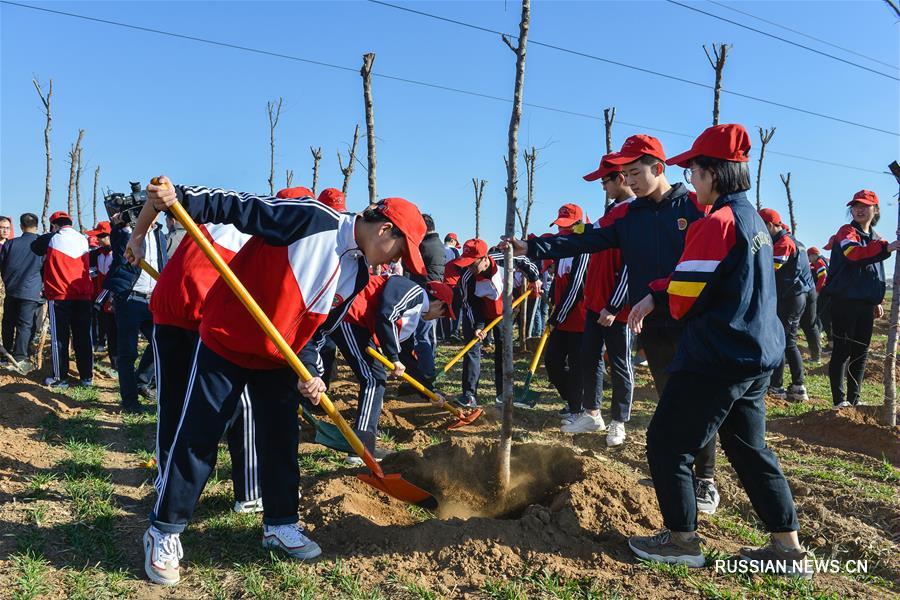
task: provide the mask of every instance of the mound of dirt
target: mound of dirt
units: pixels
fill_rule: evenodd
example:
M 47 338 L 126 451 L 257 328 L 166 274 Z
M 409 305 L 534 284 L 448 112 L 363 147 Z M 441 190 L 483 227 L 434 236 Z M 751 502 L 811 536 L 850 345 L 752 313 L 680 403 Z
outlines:
M 881 407 L 869 406 L 859 406 L 837 410 L 812 411 L 799 416 L 773 420 L 767 424 L 769 430 L 819 445 L 833 447 L 852 452 L 860 453 L 880 459 L 884 456 L 894 465 L 900 464 L 900 431 L 895 427 L 884 426 L 878 423 L 877 414 Z

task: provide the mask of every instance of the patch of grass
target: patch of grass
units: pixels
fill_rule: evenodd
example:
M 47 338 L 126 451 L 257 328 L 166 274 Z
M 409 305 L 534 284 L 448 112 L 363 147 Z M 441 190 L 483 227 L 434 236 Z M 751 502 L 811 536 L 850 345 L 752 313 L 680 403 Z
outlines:
M 783 407 L 778 406 L 767 409 L 766 414 L 767 419 L 798 416 L 816 410 L 821 410 L 824 406 L 812 404 L 808 402 L 799 402 L 797 403 L 790 403 Z
M 662 563 L 660 562 L 638 559 L 639 564 L 644 568 L 648 570 L 653 571 L 677 580 L 685 580 L 690 574 L 690 569 L 686 565 Z
M 64 419 L 59 418 L 55 413 L 49 413 L 41 422 L 44 438 L 58 443 L 70 440 L 74 440 L 92 443 L 99 440 L 99 425 L 97 421 L 101 411 L 97 408 L 86 409 L 71 417 Z
M 95 567 L 85 569 L 81 571 L 67 571 L 65 577 L 67 597 L 71 600 L 106 600 L 129 597 L 131 593 L 126 582 L 128 575 L 125 570 L 107 571 Z
M 29 600 L 40 597 L 50 591 L 48 579 L 50 565 L 44 558 L 31 551 L 27 551 L 23 553 L 14 554 L 10 558 L 14 577 L 12 595 L 13 600 Z
M 549 598 L 557 600 L 569 600 L 609 598 L 610 594 L 598 588 L 596 582 L 588 578 L 580 579 L 567 579 L 558 574 L 547 569 L 531 573 L 526 579 L 531 585 L 532 589 L 539 594 L 541 598 Z
M 378 439 L 382 445 L 394 450 L 398 449 L 398 444 L 396 440 L 396 437 L 393 432 L 389 429 L 385 428 L 385 429 L 379 431 Z
M 312 572 L 308 566 L 302 563 L 288 558 L 284 559 L 272 554 L 271 559 L 272 561 L 269 570 L 273 584 L 280 593 L 280 597 L 288 597 L 298 600 L 313 600 L 320 596 L 320 590 L 324 587 L 324 583 Z
M 388 579 L 389 583 L 398 588 L 408 596 L 417 600 L 437 600 L 441 597 L 435 592 L 424 586 L 406 579 L 393 573 Z
M 204 592 L 204 597 L 210 598 L 216 600 L 227 600 L 229 596 L 223 583 L 223 579 L 221 573 L 217 568 L 207 565 L 198 566 L 197 565 L 194 570 L 201 586 Z
M 410 504 L 407 504 L 406 507 L 407 511 L 411 514 L 416 521 L 421 522 L 432 519 L 434 518 L 434 514 L 427 510 L 418 506 Z
M 521 581 L 513 580 L 507 580 L 488 578 L 482 586 L 480 591 L 488 598 L 492 600 L 527 600 L 526 588 Z
M 796 464 L 788 464 L 784 466 L 789 475 L 826 482 L 856 491 L 867 497 L 888 502 L 895 502 L 897 498 L 897 484 L 900 480 L 900 471 L 884 458 L 882 461 L 864 460 L 853 462 L 833 457 L 826 458 L 804 455 L 788 450 L 781 450 L 778 454 L 784 459 Z
M 753 546 L 762 546 L 766 544 L 768 540 L 767 536 L 762 532 L 756 528 L 748 524 L 738 514 L 728 511 L 720 511 L 715 514 L 708 517 L 711 522 L 738 540 L 749 544 Z
M 806 580 L 795 577 L 786 577 L 769 574 L 757 575 L 752 576 L 747 574 L 732 574 L 728 576 L 735 580 L 745 592 L 749 592 L 749 596 L 772 599 L 791 599 L 800 598 L 814 600 L 839 600 L 840 596 L 835 592 L 825 592 L 816 588 L 814 581 Z
M 359 575 L 350 573 L 341 560 L 337 560 L 330 570 L 324 572 L 324 579 L 335 588 L 353 600 L 379 600 L 383 599 L 382 593 L 376 589 L 368 588 L 363 584 Z
M 113 517 L 117 511 L 112 501 L 113 487 L 108 477 L 67 477 L 62 486 L 71 502 L 74 517 L 81 521 L 88 521 Z
M 46 523 L 47 509 L 47 505 L 43 503 L 36 503 L 25 508 L 27 515 L 27 521 L 38 527 L 42 526 Z
M 57 474 L 50 472 L 41 472 L 28 477 L 26 488 L 24 495 L 31 498 L 43 498 L 47 496 L 48 489 L 57 479 Z
M 71 477 L 91 476 L 98 477 L 103 475 L 102 463 L 107 449 L 105 446 L 87 442 L 71 439 L 64 445 L 69 456 L 58 463 L 57 466 L 66 476 Z
M 334 451 L 322 448 L 299 456 L 298 461 L 302 475 L 311 476 L 317 476 L 335 471 L 346 466 L 344 463 L 344 456 Z
M 65 395 L 79 402 L 95 402 L 99 400 L 99 390 L 93 386 L 88 387 L 77 385 L 70 387 L 64 391 Z

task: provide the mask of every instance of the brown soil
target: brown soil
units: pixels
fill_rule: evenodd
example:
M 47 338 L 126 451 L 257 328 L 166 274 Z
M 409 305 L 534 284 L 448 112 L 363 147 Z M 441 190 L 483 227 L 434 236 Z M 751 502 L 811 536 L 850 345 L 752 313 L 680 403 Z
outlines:
M 859 406 L 837 410 L 830 409 L 810 412 L 800 416 L 773 420 L 768 425 L 768 430 L 799 438 L 811 443 L 843 449 L 853 452 L 857 452 L 880 459 L 884 456 L 894 465 L 900 465 L 900 429 L 879 424 L 878 413 L 882 407 L 868 406 Z

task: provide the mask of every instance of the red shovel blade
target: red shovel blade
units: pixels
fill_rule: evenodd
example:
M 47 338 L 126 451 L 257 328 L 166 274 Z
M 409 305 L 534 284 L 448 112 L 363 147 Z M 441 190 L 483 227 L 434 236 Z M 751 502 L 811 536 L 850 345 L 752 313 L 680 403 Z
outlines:
M 481 416 L 483 412 L 483 408 L 478 408 L 468 413 L 463 415 L 459 420 L 449 425 L 447 429 L 457 429 L 463 427 L 472 423 L 476 420 Z
M 436 509 L 438 505 L 437 500 L 430 494 L 424 490 L 405 480 L 398 474 L 387 474 L 380 476 L 369 474 L 358 474 L 357 477 L 362 481 L 401 501 L 416 505 L 427 510 L 432 511 Z

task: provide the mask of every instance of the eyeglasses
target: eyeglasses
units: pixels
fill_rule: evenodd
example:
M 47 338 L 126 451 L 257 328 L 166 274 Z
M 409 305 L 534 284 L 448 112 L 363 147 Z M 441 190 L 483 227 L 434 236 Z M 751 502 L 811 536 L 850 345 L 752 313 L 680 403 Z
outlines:
M 610 177 L 601 179 L 601 184 L 605 185 L 613 181 L 618 177 L 616 176 L 612 176 Z

